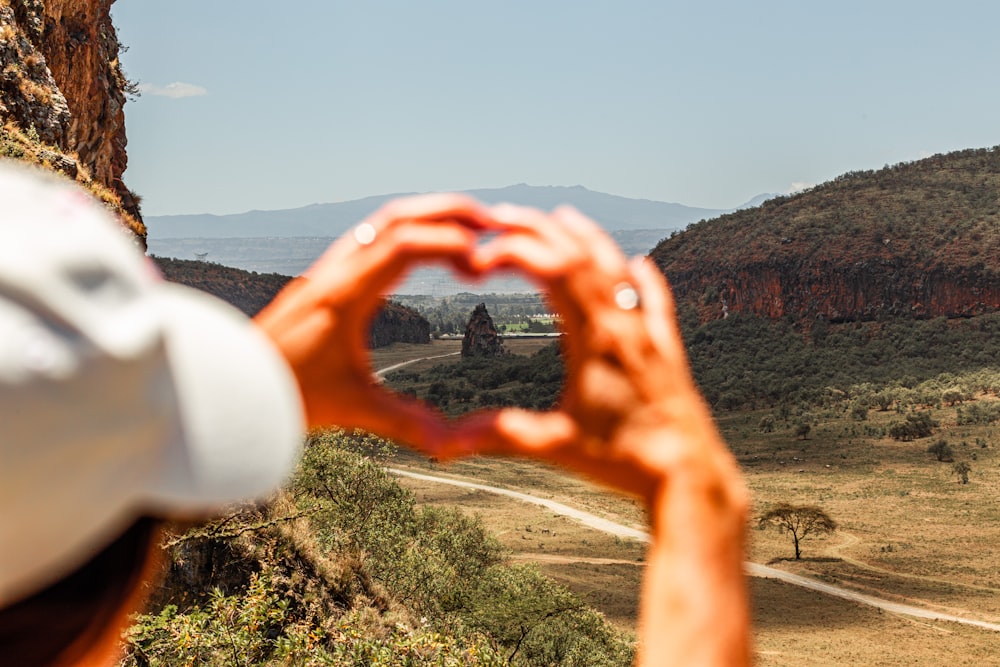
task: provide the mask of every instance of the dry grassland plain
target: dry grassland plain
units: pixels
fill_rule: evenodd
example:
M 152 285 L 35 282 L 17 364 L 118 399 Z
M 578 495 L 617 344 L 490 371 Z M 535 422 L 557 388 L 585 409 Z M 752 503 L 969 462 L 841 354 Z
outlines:
M 764 412 L 720 413 L 719 426 L 744 469 L 757 512 L 776 502 L 820 505 L 841 525 L 835 534 L 803 542 L 803 561 L 794 561 L 790 538 L 773 530 L 750 530 L 749 559 L 881 597 L 980 620 L 1000 621 L 1000 425 L 964 426 L 956 424 L 956 405 L 930 410 L 940 426 L 931 437 L 905 442 L 864 434 L 902 417 L 893 411 L 871 411 L 867 421 L 858 422 L 840 410 L 813 413 L 814 423 L 807 439 L 798 439 L 790 422 L 765 435 L 756 429 Z M 770 580 L 752 579 L 757 665 L 1000 665 L 1000 633 L 950 623 L 917 621 Z M 481 517 L 518 559 L 535 561 L 544 572 L 577 591 L 620 626 L 633 627 L 642 571 L 643 545 L 598 533 L 538 507 L 483 492 L 412 480 L 401 480 L 424 503 L 457 506 Z M 632 500 L 613 495 L 549 466 L 529 462 L 480 458 L 439 465 L 403 450 L 394 465 L 515 489 L 559 501 L 628 525 L 643 527 L 643 512 Z M 961 484 L 950 462 L 939 462 L 926 448 L 942 437 L 953 447 L 955 461 L 967 461 L 971 467 L 968 484 Z M 415 346 L 423 349 L 420 357 L 447 352 L 440 347 Z M 390 363 L 380 350 L 372 358 L 376 369 Z

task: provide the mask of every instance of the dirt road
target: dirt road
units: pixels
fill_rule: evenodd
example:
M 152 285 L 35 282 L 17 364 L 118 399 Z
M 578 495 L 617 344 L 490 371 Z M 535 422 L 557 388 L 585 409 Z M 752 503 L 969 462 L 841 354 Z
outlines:
M 422 361 L 442 358 L 459 355 L 461 352 L 452 352 L 452 353 L 430 356 L 412 359 L 389 366 L 379 370 L 375 371 L 374 376 L 378 382 L 382 382 L 387 373 L 412 364 Z
M 791 573 L 756 563 L 747 562 L 745 566 L 747 574 L 754 577 L 774 579 L 832 596 L 881 609 L 888 612 L 928 620 L 952 622 L 973 626 L 1000 633 L 1000 624 L 986 622 L 899 603 L 863 594 L 807 577 Z M 615 523 L 611 521 L 560 503 L 521 492 L 455 479 L 429 475 L 401 469 L 389 469 L 390 473 L 419 480 L 479 490 L 505 496 L 543 507 L 555 513 L 575 519 L 596 530 L 627 538 L 648 542 L 650 537 L 645 531 Z

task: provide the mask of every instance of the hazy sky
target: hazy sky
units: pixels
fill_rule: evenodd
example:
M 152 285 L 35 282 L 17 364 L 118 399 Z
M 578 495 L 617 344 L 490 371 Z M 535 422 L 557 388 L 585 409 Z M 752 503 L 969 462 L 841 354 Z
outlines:
M 762 192 L 786 192 L 800 184 L 816 184 L 849 170 L 874 168 L 939 152 L 1000 144 L 1000 3 L 994 0 L 680 1 L 300 0 L 291 4 L 260 0 L 117 0 L 112 11 L 122 42 L 130 47 L 123 59 L 127 73 L 143 85 L 144 95 L 126 105 L 130 157 L 125 182 L 143 196 L 146 215 L 278 209 L 393 192 L 464 189 L 515 184 L 578 185 L 614 194 L 716 208 L 733 207 Z

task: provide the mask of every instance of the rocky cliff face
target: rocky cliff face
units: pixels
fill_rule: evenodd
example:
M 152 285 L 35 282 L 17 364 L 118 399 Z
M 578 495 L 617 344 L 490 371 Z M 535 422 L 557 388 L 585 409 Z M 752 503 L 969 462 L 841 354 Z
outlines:
M 0 113 L 4 120 L 13 119 L 26 129 L 32 128 L 40 141 L 58 147 L 68 147 L 71 116 L 67 100 L 60 90 L 39 47 L 44 32 L 39 8 L 35 8 L 24 2 L 15 2 L 11 5 L 0 4 L 0 104 Z
M 740 312 L 773 319 L 788 318 L 807 324 L 818 318 L 834 322 L 874 320 L 889 317 L 968 317 L 1000 310 L 1000 148 L 963 151 L 871 172 L 850 173 L 800 195 L 774 199 L 757 208 L 702 222 L 659 244 L 650 254 L 670 280 L 679 303 L 694 308 L 702 322 Z
M 939 317 L 970 317 L 1000 310 L 1000 281 L 996 275 L 939 269 L 927 270 L 904 261 L 871 262 L 844 266 L 828 259 L 811 263 L 799 262 L 754 264 L 737 267 L 704 266 L 700 271 L 668 272 L 668 277 L 679 301 L 691 303 L 696 307 L 701 321 L 725 317 L 733 313 L 751 314 L 775 320 L 787 317 L 806 320 L 825 319 L 831 322 L 866 321 L 901 316 L 920 318 Z
M 0 142 L 0 155 L 39 163 L 63 172 L 81 182 L 118 212 L 124 224 L 144 240 L 145 234 L 138 203 L 121 179 L 127 165 L 124 114 L 125 92 L 129 85 L 118 60 L 120 47 L 109 12 L 114 0 L 0 0 L 0 119 L 5 127 Z
M 402 342 L 424 344 L 430 344 L 430 326 L 429 321 L 414 310 L 393 302 L 387 302 L 381 310 L 372 325 L 370 332 L 370 346 L 374 348 L 383 347 L 395 342 Z
M 461 353 L 462 358 L 471 357 L 491 357 L 502 356 L 505 352 L 502 341 L 484 303 L 479 303 L 472 312 L 466 327 Z

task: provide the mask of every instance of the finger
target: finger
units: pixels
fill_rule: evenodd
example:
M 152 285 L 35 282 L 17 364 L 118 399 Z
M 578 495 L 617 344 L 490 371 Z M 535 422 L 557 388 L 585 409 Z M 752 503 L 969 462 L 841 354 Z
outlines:
M 532 209 L 503 204 L 492 208 L 493 216 L 509 230 L 516 230 L 533 233 L 550 244 L 554 248 L 561 249 L 567 258 L 581 263 L 586 261 L 589 268 L 596 268 L 609 276 L 619 280 L 627 274 L 626 258 L 611 237 L 594 221 L 570 206 L 559 206 L 550 216 Z M 561 270 L 571 270 L 571 266 L 563 266 Z
M 370 215 L 349 233 L 345 234 L 332 244 L 316 263 L 303 274 L 310 278 L 316 278 L 315 273 L 323 266 L 335 266 L 349 256 L 361 246 L 366 246 L 384 236 L 387 229 L 400 223 L 415 222 L 442 222 L 447 221 L 460 224 L 472 230 L 480 230 L 494 224 L 487 208 L 468 196 L 448 193 L 439 193 L 395 199 L 385 204 Z M 366 242 L 356 233 L 363 227 L 368 227 L 364 233 L 374 237 Z
M 647 258 L 636 258 L 629 267 L 637 290 L 640 296 L 640 307 L 645 326 L 652 343 L 660 353 L 674 364 L 687 365 L 686 354 L 676 317 L 675 306 L 672 293 L 663 274 L 653 262 Z
M 381 296 L 389 291 L 414 264 L 432 261 L 448 264 L 461 271 L 470 271 L 470 255 L 476 244 L 476 233 L 458 222 L 443 222 L 409 221 L 383 229 L 367 247 L 344 240 L 338 241 L 342 249 L 325 255 L 308 271 L 308 280 L 323 294 L 322 301 L 336 310 L 341 316 L 359 325 L 372 316 L 381 303 Z M 364 328 L 358 328 L 358 335 L 365 334 Z
M 464 224 L 455 220 L 437 221 L 411 219 L 384 226 L 368 241 L 362 244 L 351 233 L 341 237 L 308 269 L 305 275 L 312 280 L 321 280 L 333 277 L 343 278 L 345 263 L 357 263 L 352 269 L 361 270 L 387 262 L 400 245 L 401 252 L 414 251 L 413 258 L 434 254 L 438 250 L 444 254 L 459 248 L 471 248 L 476 238 L 475 233 Z
M 537 211 L 509 205 L 503 205 L 492 208 L 493 216 L 508 228 L 508 232 L 517 231 L 536 238 L 548 247 L 548 260 L 544 250 L 524 258 L 533 264 L 532 270 L 549 279 L 559 276 L 566 280 L 569 292 L 577 299 L 586 300 L 588 306 L 599 305 L 609 307 L 616 305 L 614 286 L 626 280 L 629 275 L 626 258 L 610 236 L 594 221 L 568 206 L 561 207 L 548 216 Z M 511 254 L 518 251 L 509 248 Z
M 373 385 L 359 389 L 353 400 L 347 398 L 340 408 L 333 408 L 337 413 L 327 415 L 329 423 L 345 428 L 360 428 L 408 445 L 432 455 L 438 455 L 447 441 L 447 428 L 441 416 L 423 403 L 397 395 Z
M 528 228 L 504 233 L 475 249 L 473 256 L 474 266 L 481 271 L 490 271 L 502 268 L 518 268 L 543 281 L 565 280 L 569 273 L 582 268 L 582 257 L 567 252 L 564 246 Z
M 477 413 L 460 421 L 452 432 L 447 450 L 448 455 L 463 455 L 471 453 L 523 456 L 544 460 L 553 460 L 555 452 L 575 443 L 579 434 L 577 425 L 571 417 L 561 412 L 538 413 L 519 409 L 505 409 L 500 411 Z
M 518 231 L 534 235 L 566 254 L 579 253 L 587 249 L 579 247 L 561 224 L 555 223 L 550 215 L 535 208 L 525 207 L 507 203 L 494 205 L 490 210 L 492 217 L 504 232 Z
M 470 268 L 469 256 L 475 247 L 478 237 L 474 231 L 460 223 L 451 221 L 430 222 L 413 220 L 395 224 L 380 232 L 378 237 L 369 246 L 358 248 L 351 256 L 352 272 L 355 282 L 364 284 L 368 290 L 380 293 L 387 292 L 406 271 L 417 263 L 432 261 L 453 265 L 461 270 Z
M 594 262 L 599 269 L 611 277 L 622 276 L 626 273 L 627 260 L 618 246 L 606 231 L 594 221 L 587 217 L 571 206 L 561 206 L 553 212 L 552 217 L 564 225 L 568 233 L 574 237 L 583 247 L 587 248 Z
M 554 300 L 563 302 L 560 306 L 566 306 L 574 300 L 564 286 L 568 278 L 586 268 L 589 252 L 569 235 L 563 225 L 555 221 L 548 215 L 536 209 L 508 204 L 499 204 L 491 209 L 492 216 L 503 229 L 503 233 L 476 250 L 473 261 L 475 270 L 485 273 L 500 268 L 515 268 L 544 283 L 550 288 Z
M 460 222 L 474 229 L 482 229 L 494 225 L 488 208 L 469 196 L 455 193 L 435 193 L 395 199 L 385 204 L 364 220 L 378 231 L 398 221 L 411 220 L 436 221 L 450 220 Z

